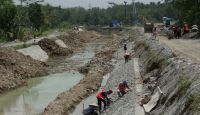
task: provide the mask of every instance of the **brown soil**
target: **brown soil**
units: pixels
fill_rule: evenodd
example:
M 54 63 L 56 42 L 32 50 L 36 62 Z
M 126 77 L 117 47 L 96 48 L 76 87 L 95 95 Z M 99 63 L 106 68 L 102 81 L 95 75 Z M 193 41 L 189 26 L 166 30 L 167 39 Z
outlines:
M 64 48 L 58 45 L 54 40 L 46 38 L 45 38 L 41 40 L 40 40 L 38 44 L 39 44 L 42 49 L 46 52 L 48 52 L 46 53 L 50 56 L 65 56 L 73 52 L 73 51 L 67 48 Z
M 78 33 L 74 31 L 70 31 L 68 32 L 69 36 L 57 36 L 58 38 L 59 39 L 63 41 L 68 47 L 74 48 L 83 46 L 83 43 L 86 43 L 90 41 L 90 42 L 94 40 L 102 37 L 102 35 L 94 31 L 80 32 Z
M 45 69 L 46 64 L 43 62 L 38 61 L 33 59 L 29 56 L 24 56 L 23 54 L 19 53 L 16 51 L 9 50 L 5 48 L 0 47 L 0 93 L 2 93 L 6 91 L 11 90 L 23 85 L 26 85 L 26 81 L 23 79 L 30 78 L 47 75 L 47 73 Z
M 114 45 L 110 46 L 108 45 L 105 47 L 97 53 L 94 55 L 97 57 L 102 58 L 106 61 L 109 61 L 111 59 L 114 52 L 117 51 L 117 46 Z

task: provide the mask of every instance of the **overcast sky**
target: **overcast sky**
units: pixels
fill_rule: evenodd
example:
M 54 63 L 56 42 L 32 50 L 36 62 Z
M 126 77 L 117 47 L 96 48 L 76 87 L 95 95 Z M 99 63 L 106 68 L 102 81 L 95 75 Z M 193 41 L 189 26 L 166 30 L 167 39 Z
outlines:
M 91 4 L 91 7 L 95 7 L 106 8 L 108 7 L 108 1 L 110 2 L 114 2 L 118 4 L 120 4 L 124 3 L 124 0 L 44 0 L 44 3 L 48 3 L 52 5 L 53 6 L 57 6 L 61 5 L 63 7 L 72 7 L 81 6 L 85 8 L 89 8 L 88 5 L 89 4 Z M 150 2 L 157 2 L 162 0 L 135 0 L 136 2 L 140 1 L 138 2 L 144 2 L 142 3 L 148 4 Z M 18 4 L 20 3 L 19 0 L 12 0 L 16 3 L 14 4 Z M 128 4 L 132 3 L 132 0 L 125 0 L 127 3 Z

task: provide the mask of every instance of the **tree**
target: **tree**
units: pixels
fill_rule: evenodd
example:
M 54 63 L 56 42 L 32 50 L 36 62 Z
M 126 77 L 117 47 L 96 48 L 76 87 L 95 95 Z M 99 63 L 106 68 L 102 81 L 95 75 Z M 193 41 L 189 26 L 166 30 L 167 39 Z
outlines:
M 5 0 L 7 1 L 3 0 L 0 0 L 0 7 L 1 5 L 0 9 L 0 13 L 1 11 L 0 16 L 0 20 L 1 24 L 0 25 L 0 29 L 2 29 L 4 36 L 5 36 L 10 39 L 11 39 L 10 36 L 9 31 L 10 33 L 12 29 L 14 24 L 14 19 L 16 15 L 16 6 L 14 5 L 12 0 Z
M 39 30 L 44 21 L 44 17 L 45 18 L 43 13 L 42 12 L 41 5 L 35 2 L 36 3 L 31 3 L 29 6 L 28 10 L 29 18 L 32 24 L 34 25 L 35 29 Z

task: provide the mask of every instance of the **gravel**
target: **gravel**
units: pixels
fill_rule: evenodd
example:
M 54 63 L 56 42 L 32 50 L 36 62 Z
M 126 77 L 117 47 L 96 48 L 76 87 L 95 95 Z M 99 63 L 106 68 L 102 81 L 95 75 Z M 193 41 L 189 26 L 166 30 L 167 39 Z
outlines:
M 118 61 L 116 64 L 115 69 L 111 72 L 110 77 L 107 82 L 106 86 L 104 88 L 105 90 L 109 90 L 109 89 L 113 90 L 113 94 L 110 95 L 109 97 L 110 97 L 115 101 L 118 97 L 117 93 L 117 89 L 118 85 L 121 81 L 126 80 L 128 81 L 128 85 L 134 90 L 130 91 L 121 98 L 109 106 L 106 111 L 103 112 L 102 115 L 134 115 L 135 113 L 135 105 L 136 101 L 135 101 L 134 82 L 134 70 L 133 72 L 134 67 L 134 63 L 133 59 L 129 60 L 126 64 L 123 55 L 126 52 L 123 50 L 123 46 L 118 49 L 119 50 L 115 53 L 114 57 L 119 60 Z M 133 51 L 133 43 L 128 43 L 127 46 L 127 52 L 129 53 Z M 129 37 L 127 36 L 126 36 L 127 38 Z M 124 35 L 123 38 L 124 40 Z

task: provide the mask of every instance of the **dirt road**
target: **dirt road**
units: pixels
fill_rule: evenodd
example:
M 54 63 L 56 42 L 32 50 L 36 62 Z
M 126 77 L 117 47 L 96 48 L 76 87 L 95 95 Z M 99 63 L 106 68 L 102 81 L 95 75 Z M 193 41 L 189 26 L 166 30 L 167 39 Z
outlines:
M 52 32 L 50 35 L 43 37 L 37 37 L 34 39 L 29 40 L 25 43 L 27 44 L 29 44 L 40 41 L 41 39 L 48 38 L 53 38 L 60 35 L 67 35 L 67 33 L 65 32 L 61 32 L 56 31 Z M 25 44 L 23 43 L 25 42 L 18 42 L 12 41 L 14 42 L 10 42 L 2 45 L 2 47 L 11 47 L 21 45 Z
M 158 32 L 158 35 L 159 41 L 163 43 L 171 49 L 177 51 L 176 54 L 178 54 L 178 56 L 182 56 L 186 58 L 190 58 L 194 60 L 199 62 L 200 64 L 200 52 L 199 54 L 200 48 L 200 40 L 196 39 L 195 40 L 189 39 L 173 39 L 169 40 L 168 37 L 164 36 L 160 36 Z M 152 33 L 145 33 L 146 38 L 147 37 L 151 37 L 152 35 Z

